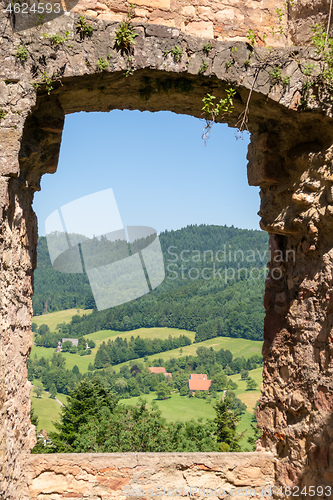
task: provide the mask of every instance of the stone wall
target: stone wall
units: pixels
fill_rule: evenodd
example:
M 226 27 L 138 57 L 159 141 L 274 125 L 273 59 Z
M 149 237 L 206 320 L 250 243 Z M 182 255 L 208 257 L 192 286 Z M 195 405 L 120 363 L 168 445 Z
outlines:
M 251 133 L 248 170 L 249 184 L 261 186 L 261 227 L 270 233 L 271 253 L 265 298 L 264 376 L 258 418 L 263 435 L 257 449 L 271 451 L 277 459 L 275 470 L 275 485 L 324 485 L 333 479 L 332 421 L 333 401 L 332 369 L 332 301 L 333 165 L 332 146 L 333 126 L 330 97 L 324 94 L 304 108 L 302 102 L 305 64 L 317 64 L 317 55 L 312 48 L 289 48 L 271 49 L 256 46 L 253 51 L 245 42 L 212 40 L 212 49 L 206 54 L 202 47 L 209 39 L 186 35 L 180 28 L 141 22 L 136 23 L 136 44 L 130 55 L 114 48 L 115 34 L 120 22 L 94 19 L 90 21 L 94 29 L 92 36 L 83 38 L 75 31 L 80 16 L 68 13 L 42 25 L 21 27 L 15 16 L 0 18 L 0 203 L 1 215 L 0 262 L 0 367 L 1 371 L 0 448 L 0 495 L 2 500 L 24 500 L 29 497 L 27 467 L 35 433 L 29 421 L 29 388 L 26 365 L 32 342 L 31 329 L 33 274 L 36 262 L 37 224 L 31 205 L 34 192 L 39 189 L 41 175 L 56 171 L 65 114 L 81 111 L 109 111 L 113 109 L 165 110 L 202 117 L 202 98 L 209 92 L 219 99 L 225 97 L 225 87 L 232 86 L 236 90 L 233 112 L 219 119 L 238 127 L 247 108 L 245 123 Z M 42 34 L 63 34 L 70 32 L 68 42 L 56 45 Z M 51 458 L 45 456 L 33 485 L 46 476 Z M 271 71 L 278 66 L 287 81 L 272 81 Z M 23 62 L 16 57 L 17 48 L 23 44 L 27 50 L 27 59 Z M 169 52 L 176 45 L 183 50 L 181 61 L 176 61 Z M 104 72 L 97 65 L 101 58 L 109 63 Z M 313 13 L 321 7 L 321 2 L 311 2 Z M 52 468 L 50 478 L 64 479 Z M 297 20 L 301 26 L 301 16 L 308 12 L 308 5 Z
M 157 498 L 161 496 L 171 498 L 189 497 L 194 498 L 228 498 L 230 493 L 233 498 L 246 500 L 264 498 L 266 491 L 268 497 L 274 486 L 274 469 L 273 456 L 265 453 L 113 453 L 109 454 L 73 454 L 51 455 L 32 455 L 28 467 L 30 482 L 29 494 L 30 500 L 59 500 L 65 498 L 69 500 L 85 499 L 90 500 L 118 498 L 123 500 L 131 498 Z
M 228 0 L 224 1 L 218 0 L 199 0 L 195 1 L 183 0 L 138 0 L 132 3 L 135 7 L 135 21 L 145 22 L 175 27 L 190 35 L 219 40 L 245 41 L 247 32 L 250 28 L 258 33 L 258 42 L 263 42 L 265 34 L 269 44 L 280 45 L 285 43 L 285 36 L 273 38 L 271 26 L 275 26 L 277 32 L 279 23 L 275 7 L 283 8 L 283 0 L 266 0 L 262 2 L 255 0 L 238 1 Z M 83 12 L 98 19 L 121 21 L 128 10 L 130 2 L 86 0 L 80 0 L 73 10 L 77 12 Z M 284 30 L 287 26 L 287 15 L 283 21 Z
M 74 11 L 101 20 L 121 21 L 129 10 L 131 2 L 134 6 L 135 17 L 133 21 L 151 23 L 177 28 L 186 34 L 216 40 L 227 41 L 247 41 L 247 31 L 252 30 L 256 35 L 256 43 L 263 46 L 281 47 L 291 45 L 303 45 L 309 43 L 313 34 L 311 28 L 318 23 L 322 25 L 328 24 L 329 0 L 295 0 L 291 1 L 279 0 L 164 0 L 137 0 L 132 2 L 116 0 L 81 0 L 75 5 L 74 1 L 70 0 L 68 6 Z

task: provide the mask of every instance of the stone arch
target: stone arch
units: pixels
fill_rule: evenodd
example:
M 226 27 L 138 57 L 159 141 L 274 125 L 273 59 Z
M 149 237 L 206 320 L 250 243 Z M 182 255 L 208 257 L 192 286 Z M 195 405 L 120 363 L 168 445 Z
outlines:
M 167 110 L 201 117 L 202 98 L 208 92 L 223 98 L 225 88 L 232 86 L 236 91 L 233 113 L 221 119 L 235 127 L 251 93 L 247 123 L 252 138 L 248 154 L 248 183 L 261 187 L 261 227 L 269 232 L 272 251 L 265 294 L 264 375 L 258 417 L 263 434 L 257 449 L 271 452 L 277 457 L 275 484 L 324 484 L 332 475 L 331 418 L 333 395 L 330 337 L 332 329 L 332 246 L 330 235 L 333 217 L 332 119 L 319 107 L 303 112 L 299 110 L 303 75 L 300 68 L 311 56 L 311 49 L 251 49 L 246 42 L 215 41 L 207 58 L 207 67 L 202 75 L 203 40 L 167 26 L 136 24 L 136 45 L 131 58 L 113 49 L 115 32 L 119 24 L 109 19 L 95 22 L 93 36 L 82 39 L 74 35 L 78 16 L 67 14 L 47 24 L 48 31 L 64 33 L 69 27 L 73 34 L 69 46 L 54 47 L 37 27 L 14 33 L 8 20 L 3 20 L 2 27 L 7 46 L 0 49 L 1 66 L 0 103 L 4 112 L 0 124 L 2 143 L 0 151 L 1 267 L 1 411 L 0 415 L 1 429 L 2 499 L 27 498 L 27 476 L 24 471 L 33 442 L 33 432 L 29 420 L 29 390 L 26 365 L 32 342 L 31 331 L 33 272 L 36 265 L 37 225 L 31 204 L 42 175 L 56 170 L 65 114 L 80 111 L 108 111 L 112 109 Z M 288 85 L 272 82 L 270 73 L 278 63 L 290 80 Z M 30 55 L 25 63 L 14 58 L 17 46 L 24 43 Z M 176 44 L 183 49 L 182 61 L 175 61 L 169 52 Z M 101 72 L 97 63 L 100 57 L 108 61 L 108 68 Z M 37 90 L 32 84 L 33 79 L 40 81 Z M 280 278 L 274 279 L 273 268 Z

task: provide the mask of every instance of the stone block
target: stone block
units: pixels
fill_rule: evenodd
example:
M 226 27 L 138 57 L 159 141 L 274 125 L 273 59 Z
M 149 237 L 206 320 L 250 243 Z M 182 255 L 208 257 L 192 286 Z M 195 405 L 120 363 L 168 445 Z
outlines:
M 207 21 L 211 21 L 213 20 L 212 11 L 210 7 L 206 6 L 199 6 L 198 9 L 198 18 L 199 16 L 200 20 Z
M 107 12 L 109 13 L 102 13 L 97 16 L 98 20 L 109 21 L 116 21 L 120 22 L 123 20 L 123 16 L 119 14 L 115 14 L 111 12 Z
M 215 15 L 215 19 L 218 23 L 222 24 L 224 23 L 228 23 L 232 22 L 235 18 L 235 10 L 233 9 L 223 9 L 225 10 L 218 11 Z
M 168 10 L 170 10 L 170 0 L 135 0 L 135 4 L 138 5 L 147 7 L 151 7 L 155 9 Z
M 201 21 L 197 22 L 190 22 L 186 27 L 186 33 L 203 38 L 213 39 L 214 35 L 214 29 L 213 22 L 204 21 Z
M 146 36 L 153 36 L 161 38 L 168 38 L 177 37 L 179 34 L 179 30 L 172 29 L 171 27 L 158 25 L 159 24 L 148 24 L 146 27 L 145 32 L 146 30 Z
M 196 14 L 196 10 L 194 6 L 190 5 L 183 7 L 182 11 L 182 15 L 186 17 L 186 18 L 193 19 Z

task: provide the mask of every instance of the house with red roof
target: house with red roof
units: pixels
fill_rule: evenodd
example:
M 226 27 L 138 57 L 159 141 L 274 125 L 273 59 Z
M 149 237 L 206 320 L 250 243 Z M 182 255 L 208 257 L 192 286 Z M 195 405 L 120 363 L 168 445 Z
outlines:
M 170 377 L 172 380 L 172 374 L 166 371 L 165 367 L 148 367 L 148 371 L 149 369 L 150 373 L 157 374 L 163 373 L 165 377 Z
M 192 374 L 190 375 L 189 384 L 189 390 L 193 392 L 198 391 L 196 390 L 203 391 L 208 391 L 211 385 L 211 380 L 208 380 L 207 375 L 208 374 Z

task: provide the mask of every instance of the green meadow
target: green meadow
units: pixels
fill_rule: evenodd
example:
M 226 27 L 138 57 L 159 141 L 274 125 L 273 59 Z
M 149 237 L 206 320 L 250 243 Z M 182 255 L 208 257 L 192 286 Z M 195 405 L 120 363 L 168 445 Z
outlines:
M 214 418 L 215 414 L 213 407 L 215 403 L 216 399 L 201 399 L 193 397 L 184 396 L 180 396 L 179 393 L 172 393 L 170 398 L 163 400 L 156 399 L 156 393 L 152 393 L 139 397 L 134 397 L 120 400 L 121 404 L 135 406 L 141 400 L 145 399 L 149 405 L 154 401 L 157 405 L 165 419 L 170 422 L 185 421 L 202 418 L 203 419 Z
M 38 327 L 44 324 L 48 325 L 51 331 L 56 331 L 56 326 L 61 323 L 69 323 L 74 315 L 78 315 L 81 316 L 85 314 L 89 314 L 93 311 L 90 309 L 85 310 L 83 309 L 67 309 L 69 310 L 58 311 L 38 316 L 33 316 L 32 322 L 36 323 Z
M 53 423 L 59 420 L 60 416 L 61 406 L 55 400 L 50 398 L 48 394 L 43 391 L 41 398 L 37 398 L 34 393 L 33 388 L 30 397 L 31 403 L 38 418 L 38 431 L 45 429 L 48 433 L 56 430 Z M 65 399 L 63 394 L 61 399 Z
M 249 371 L 249 376 L 256 381 L 258 385 L 256 390 L 252 390 L 248 391 L 246 389 L 246 381 L 241 379 L 240 374 L 236 374 L 229 377 L 237 384 L 238 388 L 234 391 L 236 395 L 242 402 L 246 404 L 249 413 L 253 414 L 254 408 L 259 398 L 260 394 L 260 387 L 262 379 L 262 367 Z
M 211 398 L 206 400 L 193 397 L 181 396 L 176 393 L 172 393 L 170 398 L 163 400 L 157 400 L 155 392 L 143 396 L 120 400 L 120 404 L 129 405 L 137 405 L 142 398 L 150 405 L 154 400 L 165 419 L 170 422 L 183 421 L 194 419 L 213 419 L 215 416 L 214 406 L 218 399 Z M 245 433 L 240 441 L 241 446 L 243 451 L 250 450 L 250 446 L 247 441 L 247 438 L 252 435 L 251 420 L 254 406 L 259 397 L 259 391 L 245 391 L 246 381 L 240 381 L 240 377 L 238 374 L 230 377 L 238 384 L 238 389 L 235 390 L 236 396 L 240 398 L 247 406 L 248 410 L 242 416 L 237 428 L 239 434 Z M 58 421 L 61 409 L 61 406 L 43 391 L 42 398 L 36 398 L 32 389 L 31 396 L 31 401 L 39 420 L 38 430 L 44 429 L 48 432 L 55 430 L 54 426 L 52 422 Z M 260 381 L 262 368 L 250 371 L 250 376 L 256 380 Z M 64 404 L 66 404 L 66 396 L 62 394 L 57 394 L 57 398 Z M 33 385 L 40 385 L 37 380 L 33 380 Z M 221 392 L 217 398 L 221 397 Z
M 211 419 L 215 417 L 214 405 L 217 400 L 213 399 L 208 400 L 188 397 L 173 393 L 169 399 L 163 400 L 157 400 L 155 392 L 141 397 L 137 397 L 121 400 L 121 403 L 128 405 L 136 405 L 140 399 L 145 399 L 148 403 L 155 402 L 166 420 L 171 422 L 180 421 L 184 421 L 192 419 Z M 249 372 L 249 376 L 257 382 L 258 386 L 256 390 L 246 391 L 246 381 L 241 379 L 240 374 L 236 374 L 229 377 L 239 386 L 233 391 L 236 395 L 247 407 L 247 411 L 241 415 L 241 419 L 237 427 L 237 432 L 242 435 L 240 441 L 240 445 L 243 451 L 250 451 L 251 447 L 247 440 L 253 433 L 251 425 L 251 421 L 254 411 L 255 406 L 260 396 L 260 386 L 262 378 L 262 368 L 258 368 Z M 219 393 L 218 400 L 223 394 Z
M 71 370 L 76 364 L 82 374 L 88 371 L 89 362 L 93 364 L 95 355 L 97 350 L 97 346 L 96 348 L 90 350 L 92 351 L 90 355 L 82 356 L 78 354 L 65 353 L 61 353 L 66 360 L 66 368 Z M 37 346 L 33 346 L 30 356 L 34 357 L 36 355 L 39 359 L 42 357 L 47 358 L 45 359 L 51 358 L 55 351 L 54 348 L 48 348 Z
M 135 397 L 121 400 L 120 403 L 127 405 L 137 405 L 141 399 L 146 400 L 149 405 L 154 401 L 157 405 L 163 417 L 169 422 L 186 421 L 193 419 L 214 419 L 216 415 L 213 407 L 223 394 L 218 392 L 218 399 L 211 398 L 206 400 L 193 397 L 181 396 L 176 393 L 172 393 L 170 398 L 163 400 L 158 400 L 155 393 L 151 393 L 140 397 Z M 251 425 L 251 412 L 247 411 L 241 415 L 241 419 L 237 427 L 237 432 L 243 436 L 239 440 L 242 451 L 251 451 L 251 447 L 247 440 L 253 433 Z M 256 402 L 259 396 L 257 391 L 248 391 L 257 393 Z
M 246 359 L 256 354 L 261 356 L 262 342 L 243 339 L 224 337 L 218 337 L 187 346 L 148 356 L 147 366 L 150 366 L 153 360 L 161 358 L 166 362 L 172 358 L 177 358 L 188 355 L 196 356 L 196 350 L 201 346 L 208 348 L 213 347 L 214 350 L 218 350 L 223 349 L 231 351 L 234 357 L 243 357 Z M 124 362 L 113 367 L 114 371 L 119 371 L 120 367 L 128 363 L 129 362 Z M 193 334 L 193 332 L 189 332 L 185 330 L 178 330 L 186 335 Z M 139 361 L 144 362 L 144 358 L 139 358 L 134 361 Z M 139 330 L 136 330 L 128 333 L 135 336 L 135 332 Z M 152 338 L 157 335 L 152 332 L 151 335 Z M 149 330 L 153 331 L 158 329 L 153 328 Z
M 148 366 L 152 364 L 154 359 L 162 358 L 165 362 L 172 358 L 177 358 L 188 355 L 196 355 L 196 351 L 199 346 L 211 347 L 215 350 L 223 349 L 231 351 L 234 357 L 239 357 L 243 356 L 247 359 L 255 354 L 261 355 L 262 342 L 236 338 L 218 337 L 205 341 L 165 352 L 149 356 L 146 362 L 141 358 L 108 368 L 119 372 L 120 367 L 131 362 L 141 362 Z M 139 336 L 143 338 L 160 338 L 165 339 L 169 336 L 187 335 L 193 343 L 195 333 L 190 331 L 171 328 L 159 328 L 141 328 L 133 331 L 121 332 L 109 330 L 97 331 L 84 337 L 95 341 L 96 346 L 87 357 L 76 354 L 62 353 L 66 360 L 66 367 L 71 370 L 76 364 L 82 373 L 87 372 L 89 364 L 94 362 L 95 355 L 100 344 L 104 341 L 113 340 L 117 337 L 128 338 Z M 169 399 L 157 401 L 155 392 L 142 397 L 150 404 L 154 400 L 167 421 L 174 422 L 178 420 L 183 421 L 194 419 L 210 419 L 215 417 L 214 405 L 217 400 L 213 399 L 207 399 L 191 398 L 173 393 Z M 242 416 L 237 429 L 239 433 L 244 433 L 240 443 L 243 451 L 250 450 L 250 446 L 247 441 L 248 436 L 252 435 L 251 422 L 254 407 L 260 395 L 260 386 L 262 375 L 262 368 L 250 371 L 250 376 L 259 384 L 255 391 L 246 391 L 246 381 L 241 380 L 239 373 L 230 377 L 239 386 L 234 392 L 239 399 L 246 404 L 247 410 Z M 55 430 L 52 421 L 58 421 L 61 407 L 44 392 L 41 399 L 36 398 L 32 390 L 31 400 L 39 420 L 38 430 L 44 429 L 48 432 Z M 44 323 L 48 325 L 51 330 L 55 330 L 57 324 L 70 321 L 74 314 L 89 314 L 90 311 L 73 309 L 66 311 L 61 311 L 40 316 L 33 319 L 39 326 Z M 50 358 L 54 352 L 54 348 L 48 348 L 33 346 L 31 356 Z M 121 404 L 136 405 L 141 398 L 137 397 L 121 400 Z M 66 396 L 61 394 L 56 397 L 66 405 Z M 40 381 L 36 380 L 33 385 L 40 386 Z
M 139 336 L 142 338 L 159 338 L 166 339 L 170 335 L 174 337 L 185 335 L 189 337 L 193 343 L 195 332 L 173 328 L 155 328 L 142 328 L 125 332 L 121 332 L 110 330 L 102 330 L 86 335 L 85 338 L 93 340 L 96 344 L 95 348 L 91 350 L 91 355 L 85 356 L 81 356 L 77 354 L 66 353 L 62 353 L 66 360 L 66 365 L 68 369 L 72 369 L 74 365 L 78 366 L 81 373 L 87 372 L 89 363 L 93 364 L 96 352 L 100 344 L 104 341 L 113 340 L 117 337 L 129 339 L 133 336 Z M 239 357 L 243 356 L 247 359 L 256 354 L 261 355 L 262 342 L 236 338 L 222 337 L 217 337 L 208 340 L 168 351 L 149 356 L 146 365 L 150 366 L 155 359 L 161 358 L 166 361 L 172 358 L 177 358 L 188 355 L 196 355 L 197 348 L 201 346 L 208 348 L 212 347 L 215 350 L 225 349 L 231 351 L 234 357 Z M 38 358 L 42 357 L 49 358 L 53 356 L 54 348 L 46 348 L 37 346 L 33 346 L 31 356 L 37 355 Z M 144 362 L 144 358 L 137 358 L 137 359 L 119 364 L 112 367 L 115 371 L 119 371 L 120 367 L 131 362 Z M 56 323 L 53 315 L 59 315 L 59 312 L 41 316 L 40 318 L 47 318 L 48 323 L 44 324 Z
M 129 340 L 132 336 L 136 337 L 139 336 L 144 339 L 149 338 L 153 338 L 157 337 L 162 339 L 166 339 L 170 336 L 175 337 L 182 335 L 186 335 L 193 343 L 195 335 L 195 332 L 175 328 L 159 327 L 155 327 L 151 328 L 141 328 L 134 330 L 122 332 L 110 330 L 101 330 L 84 336 L 89 339 L 93 340 L 97 343 L 118 337 Z

